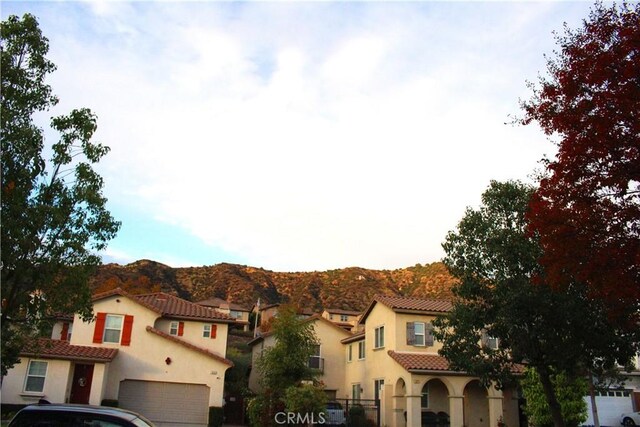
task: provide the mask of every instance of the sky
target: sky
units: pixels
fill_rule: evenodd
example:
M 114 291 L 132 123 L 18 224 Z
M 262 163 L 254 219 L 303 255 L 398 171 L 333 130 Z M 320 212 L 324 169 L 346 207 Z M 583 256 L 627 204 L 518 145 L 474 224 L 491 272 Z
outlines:
M 542 157 L 554 155 L 554 146 L 537 126 L 513 125 L 513 118 L 522 114 L 518 102 L 532 96 L 527 84 L 545 73 L 545 57 L 556 48 L 553 31 L 562 32 L 563 22 L 576 29 L 588 15 L 591 2 L 430 2 L 372 2 L 54 1 L 1 1 L 1 16 L 34 14 L 50 44 L 49 57 L 58 67 L 48 80 L 61 103 L 38 119 L 44 128 L 50 116 L 67 113 L 73 108 L 88 107 L 99 117 L 94 140 L 112 148 L 95 169 L 104 177 L 108 208 L 123 227 L 102 255 L 104 261 L 125 264 L 140 259 L 151 259 L 175 267 L 236 263 L 278 271 L 310 271 L 353 267 L 393 269 L 438 261 L 445 255 L 440 244 L 461 219 L 467 206 L 476 207 L 491 180 L 518 179 L 530 183 Z M 47 143 L 54 143 L 56 135 L 48 132 Z

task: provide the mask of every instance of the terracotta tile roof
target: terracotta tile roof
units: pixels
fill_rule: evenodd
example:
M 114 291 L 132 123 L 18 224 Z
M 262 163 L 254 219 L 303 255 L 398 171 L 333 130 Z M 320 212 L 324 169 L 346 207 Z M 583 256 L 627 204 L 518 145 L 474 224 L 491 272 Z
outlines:
M 341 309 L 335 308 L 327 308 L 324 310 L 331 314 L 344 314 L 349 315 L 356 316 L 361 313 L 360 311 L 348 310 Z
M 23 356 L 34 357 L 49 359 L 59 359 L 85 361 L 108 362 L 112 361 L 118 353 L 118 349 L 114 348 L 99 347 L 72 345 L 67 341 L 47 339 L 38 339 L 27 343 L 19 355 Z
M 229 316 L 214 309 L 193 303 L 166 293 L 159 292 L 150 294 L 132 296 L 134 299 L 145 305 L 153 308 L 165 317 L 193 320 L 211 320 L 219 322 L 234 323 L 234 319 Z
M 395 310 L 413 310 L 420 311 L 443 312 L 447 312 L 451 310 L 452 304 L 450 300 L 426 299 L 421 299 L 409 297 L 378 295 L 374 297 L 374 299 Z
M 363 331 L 356 333 L 349 337 L 342 339 L 341 342 L 345 344 L 353 342 L 358 341 L 365 338 L 365 332 Z
M 413 353 L 397 352 L 390 350 L 388 352 L 389 356 L 401 365 L 405 369 L 408 371 L 449 371 L 449 363 L 444 357 L 437 355 L 422 353 Z
M 146 329 L 149 332 L 157 335 L 168 340 L 176 343 L 190 349 L 210 357 L 227 365 L 231 367 L 234 366 L 233 362 L 223 357 L 204 348 L 194 345 L 176 337 L 165 333 L 150 326 L 147 326 Z
M 229 308 L 230 310 L 243 311 L 249 312 L 251 310 L 241 305 L 227 301 L 220 298 L 212 298 L 196 302 L 196 304 L 214 308 L 219 308 L 221 307 L 225 308 Z
M 450 300 L 428 299 L 409 297 L 382 295 L 376 295 L 362 315 L 359 321 L 360 324 L 364 324 L 369 314 L 372 310 L 376 303 L 380 303 L 390 308 L 394 311 L 403 312 L 402 311 L 427 314 L 430 313 L 445 313 L 451 310 L 452 304 Z

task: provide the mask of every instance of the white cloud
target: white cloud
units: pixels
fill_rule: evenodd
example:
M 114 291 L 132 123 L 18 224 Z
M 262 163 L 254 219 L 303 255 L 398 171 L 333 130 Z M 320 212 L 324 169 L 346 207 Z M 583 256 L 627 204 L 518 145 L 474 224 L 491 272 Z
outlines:
M 66 104 L 89 105 L 99 114 L 98 139 L 113 148 L 102 166 L 110 198 L 120 205 L 129 204 L 157 219 L 182 228 L 212 245 L 243 256 L 250 264 L 283 270 L 336 268 L 351 265 L 375 268 L 393 268 L 438 260 L 446 231 L 453 228 L 468 204 L 476 203 L 490 179 L 526 178 L 549 145 L 535 142 L 544 138 L 533 130 L 504 126 L 508 113 L 516 113 L 525 78 L 532 78 L 542 62 L 542 52 L 522 51 L 522 43 L 537 45 L 530 37 L 550 39 L 550 33 L 530 35 L 539 20 L 548 19 L 552 5 L 475 5 L 473 13 L 451 16 L 465 8 L 440 4 L 208 4 L 124 4 L 119 7 L 135 8 L 135 15 L 120 14 L 110 3 L 91 6 L 100 24 L 98 38 L 80 38 L 71 29 L 59 28 L 50 36 L 59 70 L 52 84 Z M 184 265 L 179 255 L 146 253 L 172 265 Z M 475 17 L 478 10 L 492 16 L 489 24 Z M 113 32 L 112 41 L 100 37 Z

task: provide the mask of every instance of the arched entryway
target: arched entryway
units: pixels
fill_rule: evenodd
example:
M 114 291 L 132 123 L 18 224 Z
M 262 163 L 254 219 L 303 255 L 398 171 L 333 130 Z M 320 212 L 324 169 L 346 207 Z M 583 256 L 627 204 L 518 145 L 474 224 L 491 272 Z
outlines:
M 394 386 L 393 404 L 394 414 L 394 425 L 397 427 L 404 427 L 407 425 L 406 420 L 406 384 L 403 378 L 399 378 L 396 382 Z
M 464 423 L 466 427 L 489 427 L 490 424 L 489 415 L 488 393 L 486 388 L 477 380 L 472 380 L 464 387 Z
M 421 395 L 421 413 L 422 411 L 421 423 L 422 427 L 426 427 L 445 426 L 449 424 L 449 392 L 447 386 L 439 379 L 432 379 L 425 383 L 422 388 Z

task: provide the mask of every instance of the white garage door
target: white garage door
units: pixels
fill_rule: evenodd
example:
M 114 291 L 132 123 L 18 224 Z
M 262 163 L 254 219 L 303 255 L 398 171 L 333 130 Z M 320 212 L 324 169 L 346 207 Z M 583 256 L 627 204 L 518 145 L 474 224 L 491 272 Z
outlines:
M 633 411 L 633 405 L 629 391 L 617 391 L 605 391 L 597 393 L 596 398 L 596 403 L 599 421 L 601 426 L 616 427 L 620 427 L 620 414 Z M 584 398 L 587 403 L 588 413 L 588 420 L 582 425 L 594 425 L 591 404 L 591 400 L 588 396 Z
M 120 383 L 118 399 L 120 407 L 140 413 L 155 423 L 158 427 L 206 427 L 208 423 L 208 417 L 209 387 L 204 385 L 132 380 L 125 380 Z

